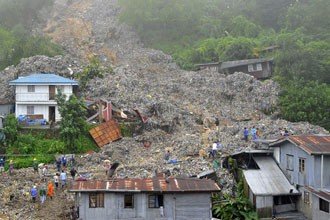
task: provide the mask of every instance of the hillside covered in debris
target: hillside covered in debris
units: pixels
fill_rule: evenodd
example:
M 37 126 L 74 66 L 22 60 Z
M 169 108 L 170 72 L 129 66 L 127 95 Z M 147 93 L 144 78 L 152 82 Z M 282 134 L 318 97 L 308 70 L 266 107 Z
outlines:
M 84 0 L 80 1 L 56 0 L 53 10 L 48 14 L 48 21 L 41 29 L 36 29 L 35 33 L 48 36 L 65 48 L 65 55 L 53 57 L 38 56 L 22 59 L 19 65 L 9 67 L 1 72 L 0 88 L 1 99 L 9 102 L 14 100 L 14 91 L 7 83 L 15 78 L 33 73 L 54 73 L 70 78 L 69 66 L 76 74 L 81 73 L 89 58 L 95 56 L 99 58 L 104 66 L 112 67 L 114 71 L 106 74 L 103 79 L 96 78 L 89 82 L 87 91 L 83 96 L 87 98 L 103 98 L 111 101 L 117 108 L 128 112 L 138 109 L 148 118 L 142 129 L 131 137 L 126 137 L 105 146 L 98 152 L 77 157 L 78 172 L 89 174 L 89 179 L 107 179 L 102 171 L 102 161 L 106 159 L 120 164 L 115 175 L 119 177 L 152 177 L 155 171 L 170 171 L 171 176 L 195 176 L 204 171 L 212 169 L 212 159 L 199 157 L 201 148 L 205 153 L 212 142 L 219 141 L 223 146 L 225 155 L 256 147 L 253 142 L 242 141 L 244 127 L 250 128 L 254 126 L 261 130 L 261 139 L 271 139 L 279 137 L 279 128 L 287 128 L 290 134 L 315 133 L 328 133 L 325 129 L 306 123 L 293 123 L 279 119 L 275 108 L 280 88 L 278 84 L 272 80 L 260 81 L 245 73 L 236 73 L 228 76 L 206 70 L 197 72 L 180 70 L 170 57 L 162 52 L 145 47 L 134 32 L 118 21 L 117 17 L 120 11 L 117 0 Z M 36 181 L 31 168 L 17 171 L 15 178 L 4 177 L 0 184 L 0 210 L 7 216 L 15 216 L 19 219 L 59 219 L 59 216 L 51 217 L 47 215 L 52 207 L 39 207 L 43 215 L 35 211 L 35 216 L 22 217 L 31 210 L 25 194 Z M 223 191 L 230 193 L 233 182 L 232 177 L 222 168 L 217 175 L 222 177 L 219 184 Z M 163 164 L 163 157 L 166 150 L 170 150 L 172 159 L 176 159 L 179 163 L 171 164 Z M 72 201 L 72 197 L 62 192 L 57 195 L 65 201 Z M 55 170 L 51 164 L 49 171 L 51 180 Z M 214 123 L 217 117 L 220 121 L 218 131 Z M 60 209 L 58 215 L 63 215 L 62 207 L 57 204 L 56 208 Z M 10 200 L 10 194 L 15 194 L 14 201 Z M 147 149 L 144 145 L 145 141 L 151 144 Z M 218 158 L 220 164 L 222 158 Z M 55 205 L 55 201 L 49 204 Z

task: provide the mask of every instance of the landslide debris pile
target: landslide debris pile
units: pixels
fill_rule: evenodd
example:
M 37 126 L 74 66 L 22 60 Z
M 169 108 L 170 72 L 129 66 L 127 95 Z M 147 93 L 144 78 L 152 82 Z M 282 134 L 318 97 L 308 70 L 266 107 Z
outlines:
M 222 156 L 215 158 L 220 165 L 224 156 L 243 150 L 258 147 L 252 142 L 242 141 L 244 127 L 255 127 L 261 129 L 261 139 L 275 138 L 279 137 L 279 128 L 287 128 L 290 134 L 318 133 L 329 133 L 322 128 L 305 123 L 292 123 L 278 118 L 278 112 L 274 111 L 280 90 L 279 84 L 271 80 L 260 81 L 244 73 L 237 73 L 227 76 L 211 71 L 203 71 L 197 72 L 180 70 L 170 57 L 162 52 L 144 47 L 138 37 L 126 26 L 118 22 L 117 16 L 120 11 L 117 0 L 71 0 L 56 0 L 53 11 L 48 14 L 49 18 L 44 29 L 35 31 L 52 37 L 65 48 L 65 55 L 53 57 L 37 56 L 24 59 L 16 66 L 12 66 L 1 72 L 0 87 L 0 101 L 5 102 L 14 101 L 14 90 L 6 84 L 17 77 L 35 73 L 54 73 L 71 78 L 70 70 L 79 75 L 87 63 L 87 57 L 98 56 L 104 66 L 112 66 L 114 73 L 106 73 L 103 79 L 96 78 L 89 82 L 87 90 L 83 95 L 89 98 L 104 98 L 111 101 L 119 108 L 126 111 L 136 108 L 147 117 L 146 123 L 140 126 L 144 129 L 134 132 L 133 137 L 126 137 L 105 146 L 98 152 L 84 155 L 76 155 L 78 173 L 87 174 L 89 180 L 106 179 L 103 168 L 103 161 L 107 159 L 120 164 L 115 173 L 116 177 L 152 177 L 157 169 L 158 172 L 164 171 L 173 176 L 195 176 L 204 171 L 212 169 L 212 158 L 199 156 L 201 150 L 207 154 L 208 147 L 216 140 L 223 144 Z M 4 177 L 0 184 L 0 212 L 13 219 L 52 219 L 50 210 L 56 208 L 59 212 L 54 219 L 65 216 L 65 207 L 51 203 L 28 216 L 31 206 L 29 198 L 26 194 L 32 185 L 38 183 L 39 179 L 32 174 L 32 168 L 19 170 L 14 178 Z M 224 192 L 230 193 L 234 183 L 233 177 L 224 169 L 219 169 L 216 174 L 220 177 L 219 184 Z M 166 150 L 171 150 L 171 159 L 175 159 L 177 163 L 164 163 L 163 157 Z M 70 204 L 72 198 L 64 191 L 57 196 Z M 220 121 L 219 130 L 215 126 L 216 116 Z M 53 163 L 48 173 L 54 175 Z M 144 146 L 145 141 L 151 143 L 149 148 Z M 9 199 L 14 191 L 14 200 Z

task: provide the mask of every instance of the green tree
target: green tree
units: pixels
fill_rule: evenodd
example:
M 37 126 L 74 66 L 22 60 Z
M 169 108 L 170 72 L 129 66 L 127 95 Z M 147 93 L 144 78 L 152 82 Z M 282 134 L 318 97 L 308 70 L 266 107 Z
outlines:
M 238 183 L 237 192 L 236 191 L 237 196 L 235 197 L 229 197 L 226 193 L 224 196 L 216 195 L 212 198 L 213 200 L 213 206 L 212 208 L 213 214 L 216 218 L 225 219 L 234 219 L 241 220 L 239 219 L 250 220 L 256 220 L 258 219 L 257 214 L 253 208 L 252 207 L 249 200 L 246 198 L 243 192 L 243 182 L 242 180 Z
M 16 143 L 18 135 L 18 122 L 14 114 L 7 114 L 5 118 L 4 129 L 3 129 L 5 136 L 5 142 L 7 146 L 12 146 Z
M 325 128 L 330 129 L 330 87 L 326 84 L 322 84 L 317 81 L 306 81 L 301 80 L 297 81 L 287 81 L 283 86 L 283 90 L 280 95 L 279 103 L 278 104 L 280 111 L 281 117 L 292 122 L 307 121 L 313 124 L 324 126 Z
M 57 89 L 58 93 L 56 97 L 56 100 L 58 104 L 59 111 L 61 115 L 60 136 L 65 145 L 69 152 L 78 152 L 79 150 L 77 147 L 78 141 L 80 137 L 85 135 L 87 129 L 86 114 L 86 109 L 82 99 L 78 99 L 73 93 L 68 99 L 65 95 L 61 93 L 60 89 Z

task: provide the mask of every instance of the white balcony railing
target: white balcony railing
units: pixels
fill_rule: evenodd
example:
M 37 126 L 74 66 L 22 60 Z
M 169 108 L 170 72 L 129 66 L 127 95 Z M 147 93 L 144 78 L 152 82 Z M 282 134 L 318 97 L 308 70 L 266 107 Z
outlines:
M 55 93 L 16 93 L 16 102 L 42 102 L 55 101 Z M 63 93 L 68 97 L 72 94 L 70 93 Z

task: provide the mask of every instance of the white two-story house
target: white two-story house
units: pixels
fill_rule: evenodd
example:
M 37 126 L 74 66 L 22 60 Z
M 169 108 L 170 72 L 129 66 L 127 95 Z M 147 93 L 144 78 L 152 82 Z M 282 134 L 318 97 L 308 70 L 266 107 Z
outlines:
M 14 85 L 15 87 L 16 98 L 15 105 L 15 113 L 17 118 L 20 115 L 27 115 L 31 117 L 35 116 L 35 118 L 42 118 L 50 122 L 50 121 L 55 122 L 60 121 L 61 117 L 59 113 L 57 103 L 55 99 L 55 95 L 57 92 L 57 88 L 61 90 L 63 94 L 65 94 L 67 98 L 73 94 L 73 87 L 78 85 L 78 82 L 73 80 L 69 79 L 53 74 L 32 74 L 32 75 L 21 77 L 15 80 L 9 82 L 9 85 Z

